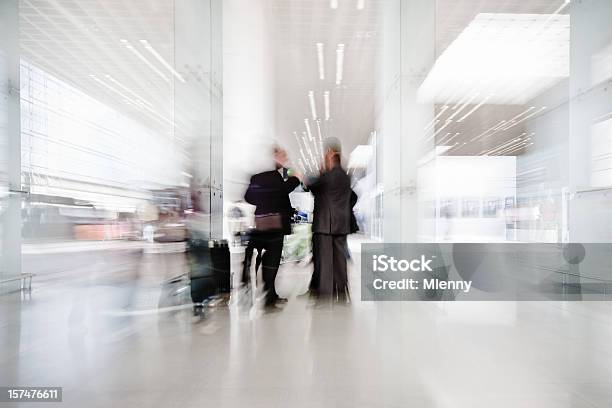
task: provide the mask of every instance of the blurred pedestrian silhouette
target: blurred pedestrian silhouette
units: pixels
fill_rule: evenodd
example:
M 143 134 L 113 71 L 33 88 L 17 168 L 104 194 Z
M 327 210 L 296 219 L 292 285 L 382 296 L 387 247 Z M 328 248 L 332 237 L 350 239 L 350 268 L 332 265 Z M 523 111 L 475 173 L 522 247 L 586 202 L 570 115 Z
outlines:
M 262 264 L 262 275 L 266 297 L 266 306 L 273 306 L 279 299 L 275 289 L 275 280 L 281 260 L 284 239 L 284 235 L 291 234 L 291 217 L 294 212 L 288 195 L 301 183 L 297 177 L 287 175 L 288 171 L 286 167 L 288 162 L 286 151 L 276 145 L 273 149 L 275 170 L 267 171 L 253 175 L 245 195 L 245 201 L 256 206 L 255 213 L 255 229 L 252 233 L 245 254 L 242 281 L 245 285 L 249 285 L 249 273 L 254 249 L 258 250 L 256 269 Z
M 348 249 L 347 244 L 347 234 L 355 231 L 351 221 L 352 207 L 356 201 L 356 196 L 351 190 L 350 179 L 341 164 L 341 144 L 337 138 L 327 138 L 324 144 L 324 167 L 318 179 L 310 181 L 308 187 L 314 196 L 313 245 L 313 275 L 310 286 L 311 293 L 320 297 L 332 297 L 342 302 L 349 301 L 347 270 Z

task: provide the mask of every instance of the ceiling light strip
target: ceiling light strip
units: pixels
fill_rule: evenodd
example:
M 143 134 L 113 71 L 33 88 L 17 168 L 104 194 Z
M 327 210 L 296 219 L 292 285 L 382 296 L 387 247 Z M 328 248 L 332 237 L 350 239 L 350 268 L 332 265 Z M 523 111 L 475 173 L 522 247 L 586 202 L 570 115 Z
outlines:
M 105 74 L 104 77 L 111 81 L 111 82 L 119 87 L 133 96 L 138 100 L 142 102 L 142 103 L 152 107 L 152 105 L 147 101 L 135 92 L 118 81 L 115 78 L 108 74 Z
M 543 107 L 536 111 L 526 116 L 525 117 L 509 126 L 506 127 L 502 130 L 507 130 L 523 122 L 537 114 L 538 114 L 542 112 L 548 108 L 545 106 L 543 106 Z
M 336 85 L 340 85 L 343 79 L 343 73 L 344 57 L 345 45 L 343 44 L 338 44 L 336 52 Z
M 505 142 L 500 145 L 494 147 L 494 148 L 487 150 L 483 150 L 480 155 L 484 155 L 486 156 L 493 155 L 498 152 L 503 150 L 513 145 L 518 142 L 520 142 L 521 138 L 517 137 L 518 138 L 514 138 L 509 141 Z
M 488 133 L 493 131 L 506 123 L 506 120 L 502 120 L 497 124 L 471 139 L 470 142 L 476 141 L 477 140 L 482 137 Z
M 179 80 L 184 83 L 186 82 L 184 78 L 161 56 L 150 44 L 147 40 L 141 39 L 140 42 L 143 46 L 148 51 L 165 67 Z
M 475 106 L 462 117 L 456 121 L 459 123 L 463 122 L 463 121 L 478 109 L 484 104 L 486 103 L 491 96 L 493 94 L 489 94 L 488 96 Z
M 524 148 L 533 144 L 534 143 L 529 143 L 526 141 L 507 149 L 504 149 L 504 150 L 494 154 L 496 156 L 509 155 L 510 153 L 514 153 Z
M 451 132 L 447 132 L 437 143 L 438 145 L 442 145 L 445 138 L 446 139 L 449 135 L 453 135 L 452 134 Z
M 138 108 L 142 108 L 148 111 L 153 114 L 155 118 L 163 121 L 171 125 L 175 124 L 171 120 L 165 117 L 148 105 L 143 103 L 139 100 L 135 100 L 124 93 L 120 91 L 101 80 L 94 74 L 90 74 L 89 77 L 97 83 L 102 86 L 117 94 L 123 98 L 128 102 L 131 103 Z
M 324 44 L 319 42 L 320 43 L 316 43 L 316 45 L 318 64 L 319 76 L 320 80 L 324 80 L 325 79 L 324 58 Z
M 491 155 L 505 150 L 511 147 L 517 143 L 520 143 L 526 140 L 530 140 L 532 138 L 523 139 L 527 132 L 523 132 L 522 134 L 517 137 L 503 143 L 491 149 L 483 151 L 482 153 L 486 155 Z
M 143 55 L 130 44 L 128 40 L 122 39 L 119 41 L 129 50 L 135 55 L 150 68 L 159 76 L 166 82 L 170 83 L 170 79 L 164 74 L 156 67 Z
M 324 94 L 324 101 L 325 115 L 325 119 L 326 121 L 330 120 L 330 91 L 325 91 Z
M 304 145 L 313 165 L 315 165 L 315 168 L 319 168 L 318 163 L 314 155 L 313 154 L 311 149 L 307 141 L 306 140 L 307 137 L 306 132 L 303 132 L 302 138 L 303 140 Z
M 462 104 L 460 108 L 455 111 L 448 119 L 449 120 L 451 120 L 463 110 L 472 100 L 480 94 L 480 93 L 477 92 L 473 94 L 471 98 L 469 98 L 466 102 Z M 455 109 L 455 108 L 456 107 L 452 108 Z
M 450 124 L 452 123 L 452 120 L 446 120 L 444 125 L 442 126 L 424 141 L 428 141 L 433 138 Z
M 314 94 L 314 90 L 313 92 L 312 90 L 308 92 L 308 96 L 310 107 L 312 118 L 314 120 L 318 119 L 317 118 L 316 104 Z
M 440 110 L 436 116 L 432 119 L 432 121 L 427 124 L 424 129 L 426 131 L 431 127 L 438 123 L 439 122 L 438 118 L 450 107 L 448 105 L 444 105 Z

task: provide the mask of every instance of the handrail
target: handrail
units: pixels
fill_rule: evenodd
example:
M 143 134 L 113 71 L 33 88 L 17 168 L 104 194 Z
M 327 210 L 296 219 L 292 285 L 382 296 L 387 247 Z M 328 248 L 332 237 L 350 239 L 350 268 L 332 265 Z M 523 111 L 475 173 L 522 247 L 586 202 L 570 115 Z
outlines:
M 20 286 L 20 290 L 22 291 L 26 291 L 31 292 L 32 277 L 36 275 L 33 273 L 19 273 L 21 274 L 8 278 L 7 278 L 0 280 L 0 284 L 2 284 L 19 280 L 21 282 Z
M 574 194 L 584 194 L 600 192 L 612 192 L 612 186 L 608 186 L 606 187 L 588 188 L 577 190 L 576 190 Z

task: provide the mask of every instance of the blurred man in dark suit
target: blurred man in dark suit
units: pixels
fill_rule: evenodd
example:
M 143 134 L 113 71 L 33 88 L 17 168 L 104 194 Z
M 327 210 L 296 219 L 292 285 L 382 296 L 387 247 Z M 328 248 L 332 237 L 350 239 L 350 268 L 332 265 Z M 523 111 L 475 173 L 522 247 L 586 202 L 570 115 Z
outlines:
M 315 181 L 309 183 L 308 187 L 314 196 L 313 245 L 313 255 L 314 269 L 310 287 L 313 293 L 322 297 L 331 296 L 341 301 L 348 301 L 347 256 L 347 234 L 351 233 L 351 192 L 350 179 L 346 172 L 341 165 L 341 146 L 339 140 L 335 138 L 329 138 L 325 140 L 324 153 L 324 167 L 319 178 Z
M 253 252 L 256 248 L 259 253 L 264 252 L 261 257 L 262 273 L 266 295 L 266 306 L 272 306 L 279 300 L 275 288 L 275 280 L 281 260 L 284 236 L 291 234 L 291 218 L 293 211 L 289 197 L 289 193 L 293 191 L 300 183 L 299 179 L 293 176 L 287 177 L 287 152 L 276 145 L 273 149 L 275 169 L 253 175 L 245 195 L 245 201 L 255 206 L 255 230 L 252 234 L 246 250 L 242 280 L 244 284 L 249 284 L 249 273 Z

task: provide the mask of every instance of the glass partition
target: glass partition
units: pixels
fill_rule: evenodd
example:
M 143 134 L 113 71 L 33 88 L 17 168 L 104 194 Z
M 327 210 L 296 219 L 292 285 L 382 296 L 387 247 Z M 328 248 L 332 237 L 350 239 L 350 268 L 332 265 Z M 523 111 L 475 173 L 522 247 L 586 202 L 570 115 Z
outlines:
M 214 143 L 222 143 L 218 117 L 212 118 L 221 105 L 219 89 L 221 79 L 212 77 L 214 63 L 220 64 L 220 49 L 212 47 L 213 40 L 220 43 L 219 26 L 213 27 L 213 19 L 220 19 L 219 1 L 180 1 L 114 2 L 103 0 L 85 3 L 70 1 L 22 0 L 20 4 L 21 88 L 21 130 L 22 183 L 27 195 L 24 202 L 23 235 L 26 240 L 111 240 L 139 236 L 148 224 L 160 229 L 184 228 L 184 221 L 192 214 L 197 214 L 199 233 L 207 237 L 214 235 L 211 220 L 211 200 L 222 194 L 222 185 L 211 179 L 212 129 L 216 126 Z M 181 236 L 185 234 L 174 230 L 169 235 Z
M 378 184 L 385 216 L 381 223 L 384 239 L 389 242 L 406 241 L 521 241 L 526 242 L 609 241 L 610 201 L 610 139 L 612 100 L 609 96 L 611 31 L 608 21 L 612 11 L 610 2 L 601 0 L 587 1 L 546 0 L 531 2 L 511 2 L 499 1 L 475 2 L 397 0 L 382 3 L 379 70 L 380 76 L 377 102 Z
M 0 293 L 13 291 L 20 287 L 21 255 L 20 216 L 21 198 L 20 175 L 19 133 L 20 132 L 19 111 L 19 46 L 18 39 L 19 29 L 18 20 L 19 6 L 17 0 L 0 1 Z
M 69 245 L 95 241 L 143 240 L 151 228 L 158 232 L 148 237 L 159 242 L 185 239 L 188 227 L 196 229 L 198 236 L 220 238 L 222 221 L 222 152 L 221 0 L 167 2 L 163 0 L 140 2 L 50 0 L 11 0 L 2 2 L 0 13 L 0 189 L 2 221 L 2 277 L 19 276 L 22 250 L 36 252 L 39 244 L 54 243 Z

